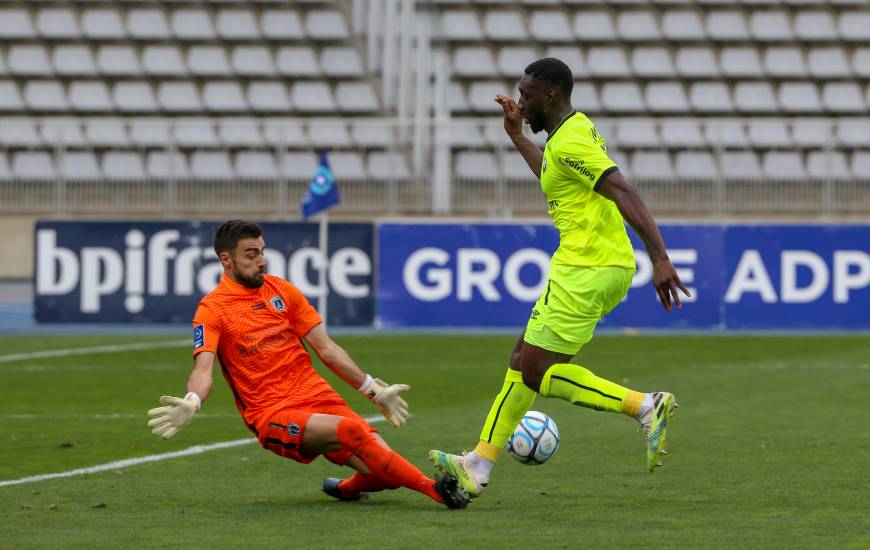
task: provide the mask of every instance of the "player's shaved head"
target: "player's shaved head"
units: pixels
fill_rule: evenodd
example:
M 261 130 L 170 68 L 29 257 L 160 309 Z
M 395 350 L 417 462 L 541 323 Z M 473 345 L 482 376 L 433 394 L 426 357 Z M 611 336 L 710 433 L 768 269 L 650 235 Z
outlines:
M 523 73 L 532 79 L 545 82 L 559 89 L 565 98 L 570 98 L 573 88 L 573 76 L 569 67 L 562 61 L 556 58 L 543 58 L 528 64 Z
M 231 252 L 235 250 L 240 240 L 247 239 L 255 239 L 260 237 L 263 233 L 261 228 L 257 223 L 241 220 L 229 220 L 220 226 L 214 234 L 213 243 L 214 250 L 219 257 L 222 252 Z

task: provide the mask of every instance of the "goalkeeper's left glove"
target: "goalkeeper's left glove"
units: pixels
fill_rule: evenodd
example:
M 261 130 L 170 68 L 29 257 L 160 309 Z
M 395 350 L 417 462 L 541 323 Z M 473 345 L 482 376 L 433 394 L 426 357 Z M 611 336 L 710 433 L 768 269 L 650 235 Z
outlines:
M 152 433 L 168 439 L 188 424 L 201 406 L 201 398 L 194 392 L 188 392 L 184 398 L 169 396 L 162 396 L 159 401 L 166 406 L 155 408 L 148 411 L 148 416 L 152 419 L 147 423 L 152 429 Z
M 367 374 L 363 384 L 357 389 L 361 392 L 376 404 L 386 419 L 395 427 L 400 427 L 404 425 L 409 417 L 408 406 L 406 402 L 401 398 L 399 394 L 410 389 L 410 385 L 402 384 L 389 385 L 379 379 L 373 378 Z

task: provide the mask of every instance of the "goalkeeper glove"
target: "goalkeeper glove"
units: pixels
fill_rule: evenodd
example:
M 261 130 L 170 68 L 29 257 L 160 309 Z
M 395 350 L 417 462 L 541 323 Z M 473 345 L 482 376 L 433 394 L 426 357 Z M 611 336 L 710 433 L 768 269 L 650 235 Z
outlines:
M 366 379 L 358 389 L 362 393 L 375 403 L 386 419 L 395 427 L 400 427 L 404 425 L 409 417 L 408 406 L 406 402 L 401 398 L 399 394 L 410 389 L 410 385 L 400 384 L 389 385 L 379 379 L 373 378 L 369 375 L 366 375 Z
M 152 433 L 167 439 L 186 426 L 192 419 L 201 406 L 201 398 L 194 392 L 188 392 L 183 399 L 171 396 L 162 396 L 159 401 L 166 406 L 151 409 L 147 412 L 151 420 L 147 423 L 152 429 Z

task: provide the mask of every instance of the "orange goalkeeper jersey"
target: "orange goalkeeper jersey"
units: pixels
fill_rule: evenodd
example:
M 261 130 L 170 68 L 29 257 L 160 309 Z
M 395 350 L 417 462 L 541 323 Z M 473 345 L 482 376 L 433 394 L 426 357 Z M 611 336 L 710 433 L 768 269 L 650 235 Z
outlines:
M 260 414 L 277 407 L 300 406 L 334 395 L 334 390 L 311 366 L 311 357 L 300 339 L 322 321 L 319 315 L 295 286 L 278 277 L 266 275 L 263 285 L 257 289 L 248 288 L 233 281 L 224 273 L 218 286 L 201 300 L 193 321 L 194 337 L 193 355 L 206 351 L 215 352 L 220 363 L 223 374 L 233 393 L 236 404 L 249 426 L 255 425 Z

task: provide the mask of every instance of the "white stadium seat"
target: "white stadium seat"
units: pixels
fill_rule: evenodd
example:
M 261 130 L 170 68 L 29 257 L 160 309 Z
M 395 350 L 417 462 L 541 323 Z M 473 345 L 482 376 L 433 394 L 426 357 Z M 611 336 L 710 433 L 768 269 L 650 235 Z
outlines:
M 411 177 L 411 172 L 404 156 L 395 152 L 372 151 L 367 156 L 367 165 L 368 171 L 371 177 L 379 179 L 405 179 Z
M 15 75 L 26 76 L 32 76 L 49 75 L 53 72 L 46 49 L 42 46 L 27 46 L 17 45 L 9 48 L 7 56 L 7 62 L 10 73 Z
M 552 45 L 547 48 L 543 57 L 554 57 L 560 59 L 568 65 L 572 72 L 574 78 L 582 77 L 588 75 L 588 70 L 583 55 L 579 47 L 568 45 Z
M 85 136 L 88 142 L 92 145 L 103 147 L 120 146 L 125 146 L 129 144 L 129 141 L 124 121 L 117 118 L 101 118 L 88 120 L 85 125 Z
M 40 9 L 36 17 L 36 28 L 40 36 L 46 38 L 57 39 L 76 38 L 80 36 L 79 25 L 73 10 L 65 8 L 45 8 Z M 0 17 L 1 21 L 5 15 Z
M 65 178 L 76 180 L 98 179 L 102 177 L 102 173 L 94 153 L 89 151 L 81 152 L 73 152 L 65 151 L 60 155 L 59 162 L 59 170 L 61 175 Z
M 747 47 L 724 47 L 720 53 L 720 65 L 723 75 L 731 77 L 760 77 L 763 73 L 760 56 L 758 52 L 755 48 Z
M 663 16 L 662 21 L 663 33 L 667 39 L 675 41 L 703 41 L 707 40 L 707 36 L 704 31 L 703 21 L 698 13 L 693 11 L 668 11 Z
M 734 111 L 734 106 L 727 85 L 721 82 L 695 82 L 691 84 L 689 92 L 689 99 L 693 109 L 700 112 L 715 113 L 730 113 Z
M 798 77 L 805 77 L 808 73 L 804 59 L 803 51 L 799 48 L 795 47 L 767 47 L 764 52 L 764 65 L 766 73 L 771 76 L 779 78 Z
M 102 155 L 102 171 L 107 178 L 121 180 L 140 180 L 146 178 L 145 169 L 142 157 L 140 154 L 132 152 L 108 151 Z
M 761 167 L 757 156 L 754 152 L 748 151 L 724 151 L 718 157 L 720 170 L 723 176 L 727 178 L 752 179 L 759 179 L 762 175 Z
M 3 122 L 0 126 L 0 145 L 7 146 L 36 146 L 42 143 L 32 119 L 26 118 L 14 118 L 4 117 Z
M 305 18 L 305 26 L 307 35 L 311 38 L 319 40 L 343 40 L 349 38 L 349 32 L 343 15 L 338 11 L 330 9 L 324 10 L 318 10 L 307 11 Z
M 231 58 L 232 66 L 236 74 L 243 76 L 271 76 L 275 75 L 275 68 L 272 61 L 272 57 L 270 52 L 267 48 L 259 46 L 236 46 L 233 50 Z
M 674 147 L 696 147 L 705 145 L 705 139 L 697 122 L 691 119 L 666 119 L 661 122 L 660 127 L 661 139 L 667 146 Z
M 838 142 L 849 147 L 870 147 L 870 119 L 866 118 L 859 118 L 851 117 L 839 121 L 837 125 L 836 137 Z
M 681 76 L 688 77 L 712 77 L 719 76 L 719 72 L 718 65 L 715 54 L 711 48 L 707 47 L 682 47 L 677 50 L 676 59 L 676 67 L 677 71 Z
M 319 159 L 314 153 L 308 152 L 288 152 L 283 155 L 280 165 L 281 174 L 291 179 L 310 180 L 315 171 L 319 165 Z
M 206 76 L 227 76 L 231 74 L 230 68 L 226 53 L 222 47 L 214 46 L 193 46 L 188 51 L 187 64 L 191 73 L 195 75 Z
M 610 13 L 605 11 L 584 11 L 577 12 L 574 18 L 573 25 L 574 36 L 579 40 L 592 42 L 611 41 L 617 40 L 616 30 Z
M 448 110 L 452 112 L 465 112 L 470 110 L 470 108 L 465 88 L 462 83 L 454 82 L 450 82 L 447 89 L 446 100 Z
M 255 119 L 246 117 L 221 118 L 218 131 L 220 140 L 224 145 L 232 147 L 246 146 L 255 147 L 263 145 L 263 141 L 257 121 Z
M 31 109 L 38 111 L 66 111 L 68 107 L 63 87 L 59 82 L 51 81 L 35 81 L 31 80 L 26 83 L 24 89 L 24 96 L 27 106 Z
M 199 179 L 220 180 L 235 178 L 235 173 L 231 165 L 229 157 L 227 153 L 223 151 L 194 151 L 191 156 L 191 172 L 193 177 Z
M 808 59 L 809 72 L 813 77 L 822 78 L 843 78 L 851 75 L 851 68 L 844 49 L 839 48 L 813 48 L 809 50 Z
M 149 146 L 166 146 L 171 140 L 170 126 L 169 121 L 165 119 L 143 118 L 139 118 L 131 120 L 129 132 L 132 143 L 138 146 L 148 147 Z
M 335 92 L 337 104 L 340 111 L 351 113 L 358 112 L 377 111 L 380 106 L 377 94 L 371 83 L 367 82 L 341 82 L 337 84 Z
M 149 176 L 157 178 L 177 178 L 181 179 L 190 177 L 190 171 L 188 165 L 186 155 L 179 153 L 173 153 L 161 151 L 154 151 L 147 154 L 146 167 Z
M 838 113 L 865 113 L 867 107 L 861 90 L 855 82 L 832 82 L 824 84 L 822 94 L 822 102 L 827 110 Z
M 643 10 L 641 11 L 624 11 L 618 14 L 617 19 L 617 29 L 619 37 L 623 40 L 630 41 L 655 41 L 660 39 L 661 35 L 655 13 L 651 11 Z
M 269 144 L 276 145 L 283 147 L 299 147 L 308 146 L 308 140 L 306 136 L 301 122 L 296 119 L 286 119 L 270 117 L 263 122 L 263 131 L 265 139 Z
M 715 11 L 708 13 L 706 21 L 706 29 L 707 33 L 713 40 L 730 41 L 745 41 L 749 39 L 749 33 L 745 18 L 742 12 L 729 10 L 727 11 Z
M 126 46 L 103 46 L 99 48 L 97 56 L 97 64 L 99 69 L 102 74 L 112 76 L 123 76 L 138 75 L 142 73 L 137 56 L 132 47 Z
M 180 146 L 185 147 L 211 147 L 219 145 L 219 143 L 212 120 L 207 118 L 181 118 L 173 121 L 172 129 L 174 142 Z
M 674 77 L 676 73 L 669 49 L 661 47 L 637 47 L 632 50 L 632 68 L 635 75 L 642 77 Z
M 762 164 L 762 171 L 764 176 L 774 179 L 800 179 L 806 177 L 806 173 L 803 167 L 803 160 L 800 153 L 791 151 L 786 152 L 780 151 L 769 151 L 764 154 Z
M 12 171 L 7 160 L 7 156 L 5 152 L 0 152 L 0 180 L 6 180 L 12 178 Z
M 807 175 L 814 178 L 845 178 L 852 177 L 845 154 L 839 151 L 812 151 L 807 154 L 806 165 Z
M 613 138 L 609 144 L 620 149 L 637 148 L 650 148 L 659 146 L 660 142 L 660 137 L 654 120 L 649 118 L 627 118 L 619 121 Z
M 230 40 L 240 40 L 255 39 L 259 38 L 259 31 L 256 19 L 252 11 L 245 9 L 221 9 L 218 13 L 216 21 L 217 32 L 222 38 Z
M 73 118 L 62 117 L 56 118 L 42 119 L 40 127 L 42 138 L 45 143 L 52 146 L 58 145 L 81 146 L 86 144 L 82 130 L 80 121 Z
M 225 112 L 234 112 L 247 110 L 246 100 L 240 84 L 240 82 L 206 82 L 202 89 L 202 97 L 205 108 L 210 111 Z
M 601 91 L 601 99 L 603 107 L 606 111 L 615 112 L 639 112 L 644 110 L 645 108 L 638 85 L 634 83 L 614 83 L 610 82 L 604 84 Z
M 247 95 L 248 103 L 254 111 L 279 112 L 284 112 L 292 110 L 288 92 L 286 87 L 283 82 L 261 81 L 255 81 L 248 84 Z
M 120 39 L 126 36 L 124 25 L 119 12 L 113 9 L 85 9 L 81 16 L 81 25 L 84 36 L 96 39 Z
M 335 46 L 324 47 L 321 51 L 321 65 L 326 76 L 340 77 L 362 77 L 365 73 L 360 55 L 357 49 L 353 47 Z
M 163 11 L 156 9 L 132 9 L 127 12 L 127 28 L 130 35 L 135 38 L 142 39 L 165 39 L 171 36 L 167 21 Z
M 287 76 L 315 76 L 320 74 L 320 68 L 313 49 L 308 46 L 289 46 L 279 48 L 276 57 L 276 65 L 279 74 Z
M 591 47 L 587 52 L 587 66 L 590 74 L 594 76 L 607 77 L 615 77 L 630 76 L 631 72 L 626 55 L 625 50 L 619 47 Z
M 305 35 L 301 20 L 297 12 L 290 10 L 264 10 L 261 15 L 260 20 L 260 24 L 263 36 L 269 39 L 277 39 L 281 40 L 294 39 L 304 39 Z
M 495 60 L 490 47 L 457 47 L 453 52 L 453 56 L 452 68 L 455 75 L 462 77 L 492 77 L 497 75 Z
M 24 9 L 14 9 L 0 9 L 0 38 L 9 39 L 31 38 L 36 35 L 29 13 Z
M 351 136 L 354 143 L 357 147 L 365 148 L 376 147 L 390 147 L 394 145 L 395 141 L 395 127 L 389 120 L 383 119 L 366 119 L 354 118 L 351 122 Z
M 804 147 L 823 147 L 831 143 L 833 120 L 826 118 L 815 118 L 802 117 L 795 119 L 792 123 L 792 136 L 796 145 Z
M 854 49 L 852 60 L 853 70 L 856 76 L 866 79 L 870 78 L 870 47 L 862 47 Z
M 507 41 L 514 42 L 527 40 L 529 35 L 525 25 L 525 20 L 522 12 L 511 10 L 502 10 L 501 9 L 487 11 L 484 17 L 483 31 L 488 39 L 496 41 Z M 479 36 L 470 39 L 477 39 Z
M 468 91 L 469 103 L 470 108 L 475 111 L 493 114 L 501 112 L 501 108 L 494 102 L 495 94 L 507 94 L 511 93 L 511 89 L 506 89 L 504 83 L 497 81 L 480 81 L 471 84 Z
M 851 171 L 856 177 L 866 178 L 869 173 L 870 175 L 870 152 L 866 151 L 857 151 L 852 154 Z
M 504 150 L 500 150 L 498 153 L 499 168 L 504 177 L 509 179 L 526 180 L 534 179 L 534 175 L 521 155 L 514 151 Z
M 172 112 L 187 111 L 198 111 L 203 109 L 199 99 L 199 92 L 197 86 L 191 82 L 182 82 L 164 81 L 159 84 L 158 93 L 158 101 L 163 110 Z
M 337 108 L 330 88 L 328 84 L 324 82 L 298 82 L 293 85 L 292 94 L 292 101 L 298 110 L 309 112 L 319 111 L 328 112 L 334 112 Z
M 648 108 L 654 112 L 675 112 L 679 113 L 688 112 L 690 108 L 683 85 L 678 82 L 655 82 L 646 85 L 646 103 Z
M 459 40 L 476 41 L 482 39 L 482 31 L 478 15 L 472 10 L 445 10 L 442 14 L 440 19 L 441 27 L 441 35 L 450 40 Z
M 597 91 L 593 84 L 586 82 L 579 82 L 575 81 L 572 93 L 572 104 L 574 108 L 583 113 L 596 113 L 602 110 Z
M 496 64 L 501 75 L 517 78 L 521 78 L 524 73 L 525 67 L 540 57 L 537 53 L 534 48 L 523 46 L 504 46 L 499 49 Z M 574 66 L 568 64 L 565 59 L 561 58 L 564 63 L 565 61 L 574 72 Z
M 658 151 L 651 152 L 643 151 L 638 151 L 631 155 L 631 161 L 632 171 L 636 178 L 649 179 L 669 179 L 674 177 L 674 171 L 669 154 Z
M 837 40 L 838 36 L 832 12 L 828 11 L 799 11 L 795 18 L 795 32 L 799 40 L 806 41 L 828 41 Z
M 97 69 L 90 47 L 80 45 L 74 46 L 61 45 L 54 48 L 52 54 L 52 62 L 55 73 L 66 76 L 92 76 L 97 74 Z
M 719 175 L 716 160 L 710 152 L 702 151 L 677 151 L 675 158 L 675 174 L 679 177 L 700 179 L 717 177 Z
M 173 35 L 178 38 L 184 40 L 198 40 L 215 38 L 216 34 L 211 22 L 211 18 L 208 12 L 204 10 L 194 9 L 177 9 L 172 11 L 171 18 L 171 27 Z
M 241 151 L 235 155 L 235 171 L 239 177 L 246 179 L 272 179 L 278 177 L 278 172 L 274 154 L 268 152 L 252 151 Z
M 13 158 L 12 167 L 12 171 L 17 177 L 28 179 L 46 179 L 55 177 L 56 173 L 52 156 L 45 152 L 17 152 Z
M 864 11 L 846 10 L 839 13 L 839 31 L 841 36 L 847 41 L 866 42 L 870 41 L 870 12 Z
M 142 52 L 142 64 L 145 74 L 157 76 L 183 76 L 187 75 L 187 70 L 179 48 L 174 46 L 147 45 Z
M 784 111 L 791 113 L 818 112 L 822 110 L 818 89 L 814 83 L 810 82 L 788 82 L 781 84 L 779 90 L 779 101 Z
M 747 138 L 744 123 L 737 120 L 714 120 L 706 121 L 704 128 L 707 142 L 715 148 L 724 147 L 728 147 L 745 148 L 749 146 L 749 142 Z
M 486 143 L 482 133 L 481 122 L 478 118 L 453 118 L 449 126 L 449 132 L 450 144 L 454 147 L 466 148 L 483 147 Z
M 734 98 L 738 110 L 745 112 L 776 112 L 778 108 L 772 87 L 769 82 L 739 82 L 734 89 Z
M 534 11 L 531 16 L 529 21 L 530 33 L 533 39 L 542 42 L 568 42 L 573 41 L 574 37 L 569 20 L 563 11 L 548 11 Z
M 748 135 L 750 142 L 753 146 L 761 148 L 783 147 L 789 147 L 792 143 L 791 137 L 784 121 L 780 119 L 759 119 L 749 121 L 748 130 Z
M 460 151 L 455 155 L 454 178 L 461 179 L 484 179 L 491 178 L 499 174 L 498 166 L 495 158 L 491 152 L 485 151 Z
M 307 133 L 311 144 L 317 147 L 348 147 L 352 144 L 346 121 L 347 120 L 336 118 L 325 118 L 323 119 L 309 119 L 308 124 Z
M 329 157 L 330 166 L 336 178 L 340 182 L 343 180 L 352 180 L 365 179 L 368 175 L 364 164 L 364 160 L 361 154 L 355 151 L 340 151 L 331 153 Z
M 784 11 L 775 11 L 756 11 L 751 14 L 750 19 L 750 28 L 752 36 L 758 40 L 765 41 L 782 41 L 793 40 L 794 38 L 788 13 Z

